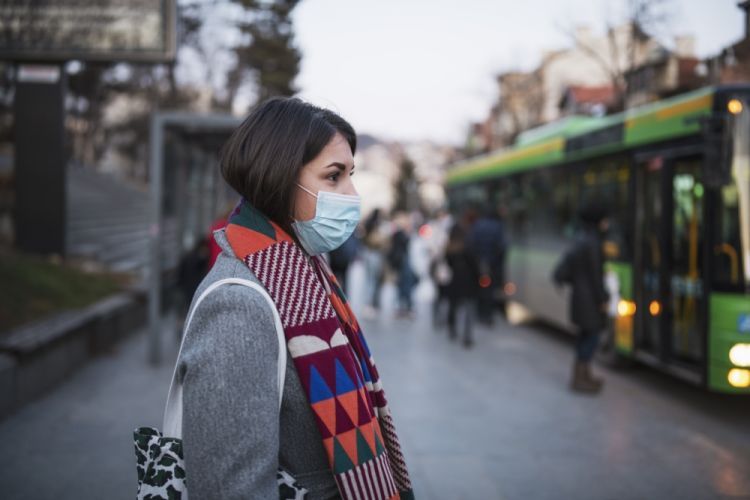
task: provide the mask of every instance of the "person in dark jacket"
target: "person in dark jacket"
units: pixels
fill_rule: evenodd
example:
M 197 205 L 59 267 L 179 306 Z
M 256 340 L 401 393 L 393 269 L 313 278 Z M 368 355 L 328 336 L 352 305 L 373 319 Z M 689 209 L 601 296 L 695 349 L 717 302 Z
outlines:
M 478 291 L 477 306 L 478 320 L 488 326 L 493 324 L 495 304 L 496 291 L 502 288 L 504 279 L 503 273 L 506 244 L 504 224 L 501 217 L 502 211 L 501 207 L 493 207 L 473 224 L 469 234 L 469 241 L 478 259 L 482 286 Z
M 359 241 L 355 233 L 350 236 L 340 247 L 329 252 L 329 264 L 343 292 L 348 295 L 348 289 L 347 276 L 349 267 L 353 261 L 357 258 L 359 251 Z
M 578 337 L 576 341 L 576 354 L 571 386 L 574 391 L 592 393 L 598 393 L 604 382 L 591 374 L 591 362 L 597 347 L 600 333 L 605 328 L 607 318 L 606 313 L 609 297 L 604 284 L 602 236 L 607 229 L 609 223 L 604 205 L 597 202 L 590 202 L 583 206 L 579 212 L 581 226 L 570 249 L 566 252 L 554 270 L 553 279 L 557 285 L 568 284 L 572 289 L 569 312 L 571 322 L 578 327 Z
M 467 235 L 465 229 L 457 223 L 450 231 L 445 253 L 445 258 L 451 271 L 451 280 L 447 287 L 449 305 L 448 322 L 450 338 L 457 338 L 459 326 L 463 331 L 463 345 L 468 348 L 473 344 L 472 331 L 479 288 L 479 262 L 467 242 Z
M 410 244 L 412 227 L 411 222 L 408 216 L 403 214 L 397 217 L 396 224 L 397 228 L 391 238 L 390 248 L 387 256 L 388 264 L 397 276 L 396 282 L 398 294 L 398 308 L 395 315 L 404 318 L 413 318 L 413 307 L 412 292 L 418 281 L 418 279 L 412 267 L 410 256 Z
M 383 216 L 380 208 L 375 208 L 365 220 L 363 227 L 362 248 L 362 255 L 366 274 L 366 304 L 362 315 L 370 320 L 376 317 L 380 308 L 380 295 L 385 276 L 385 251 L 388 244 L 388 237 L 385 233 Z

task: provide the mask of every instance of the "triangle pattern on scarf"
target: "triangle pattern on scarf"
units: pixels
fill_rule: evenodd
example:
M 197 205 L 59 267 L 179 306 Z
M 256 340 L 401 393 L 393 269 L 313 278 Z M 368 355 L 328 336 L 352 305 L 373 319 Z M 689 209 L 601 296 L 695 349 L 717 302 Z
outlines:
M 377 425 L 377 423 L 371 421 L 370 423 L 365 425 L 361 425 L 360 428 L 362 434 L 372 454 L 376 454 L 375 436 L 374 425 Z
M 366 387 L 362 386 L 359 390 L 359 392 L 363 401 L 368 408 L 372 408 L 371 400 L 370 395 L 371 397 L 371 394 Z M 374 415 L 374 411 L 368 411 L 367 413 L 372 416 Z
M 352 421 L 347 414 L 340 402 L 336 399 L 335 406 L 336 418 L 335 425 L 336 431 L 335 436 L 343 433 L 349 431 L 355 427 L 354 423 Z
M 334 472 L 337 474 L 350 470 L 354 468 L 354 464 L 346 452 L 337 438 L 333 438 L 334 447 L 333 448 L 333 464 Z
M 234 255 L 250 269 L 269 292 L 281 316 L 288 348 L 316 419 L 321 438 L 342 499 L 370 498 L 373 493 L 367 478 L 371 471 L 373 455 L 380 458 L 380 479 L 391 485 L 386 494 L 392 498 L 413 499 L 413 492 L 395 431 L 390 421 L 385 397 L 374 362 L 357 320 L 344 293 L 327 264 L 319 256 L 311 257 L 280 227 L 243 199 L 239 208 L 231 216 L 225 232 Z M 310 348 L 309 344 L 291 341 L 301 335 L 318 337 L 321 341 Z M 344 339 L 331 340 L 339 328 Z M 348 478 L 360 478 L 353 482 L 344 482 Z M 395 468 L 388 464 L 399 464 Z
M 333 398 L 334 395 L 314 365 L 310 365 L 310 378 L 309 382 L 310 386 L 309 392 L 310 392 L 309 398 L 312 405 L 313 404 L 324 400 Z
M 356 390 L 357 388 L 351 379 L 342 365 L 339 359 L 335 359 L 336 379 L 336 394 L 339 395 L 347 393 Z
M 368 407 L 367 403 L 364 399 L 364 396 L 361 391 L 357 399 L 359 420 L 357 421 L 359 426 L 365 425 L 373 420 L 373 416 Z
M 355 427 L 351 430 L 336 436 L 337 441 L 341 444 L 342 447 L 346 452 L 350 460 L 355 464 L 362 463 L 357 460 L 358 455 L 357 446 L 357 430 Z
M 319 427 L 324 438 L 335 435 L 336 411 L 335 407 L 336 402 L 333 398 L 324 400 L 311 404 L 315 414 L 321 424 Z
M 359 423 L 358 412 L 358 403 L 359 395 L 357 391 L 350 391 L 349 393 L 340 395 L 336 398 L 340 404 L 346 412 L 352 422 L 356 422 Z
M 363 463 L 374 458 L 373 453 L 368 443 L 359 429 L 356 429 L 357 439 L 358 463 Z

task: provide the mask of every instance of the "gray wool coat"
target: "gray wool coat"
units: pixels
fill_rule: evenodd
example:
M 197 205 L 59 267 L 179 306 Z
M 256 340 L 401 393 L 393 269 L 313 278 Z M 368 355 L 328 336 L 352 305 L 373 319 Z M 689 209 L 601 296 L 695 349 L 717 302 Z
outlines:
M 308 489 L 310 499 L 331 499 L 339 496 L 317 425 L 292 359 L 288 355 L 281 411 L 278 406 L 277 369 L 278 343 L 271 307 L 259 292 L 242 285 L 227 284 L 219 287 L 208 295 L 196 310 L 177 363 L 178 380 L 183 386 L 183 448 L 190 500 L 215 499 L 278 499 L 276 471 L 279 464 L 294 475 L 300 485 Z M 245 264 L 234 255 L 222 229 L 213 234 L 222 251 L 214 266 L 197 289 L 193 302 L 210 283 L 224 278 L 235 277 L 260 282 Z

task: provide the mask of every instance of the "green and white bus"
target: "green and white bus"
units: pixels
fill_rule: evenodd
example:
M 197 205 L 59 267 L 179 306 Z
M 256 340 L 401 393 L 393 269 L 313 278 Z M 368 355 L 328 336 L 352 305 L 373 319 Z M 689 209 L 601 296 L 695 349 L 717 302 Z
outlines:
M 551 285 L 551 271 L 574 232 L 575 214 L 582 201 L 593 198 L 607 201 L 612 222 L 605 246 L 607 283 L 613 298 L 610 313 L 613 321 L 602 347 L 611 354 L 643 362 L 715 391 L 750 394 L 750 84 L 706 88 L 606 117 L 571 117 L 522 133 L 512 147 L 454 165 L 447 173 L 446 182 L 451 210 L 459 212 L 469 205 L 488 208 L 502 204 L 506 210 L 506 227 L 511 244 L 506 263 L 506 296 L 540 318 L 573 331 L 567 319 L 567 296 Z

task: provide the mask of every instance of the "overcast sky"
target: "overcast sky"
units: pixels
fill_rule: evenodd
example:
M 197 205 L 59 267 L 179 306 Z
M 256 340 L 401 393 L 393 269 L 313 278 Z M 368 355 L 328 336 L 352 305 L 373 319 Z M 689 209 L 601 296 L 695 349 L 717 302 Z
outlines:
M 360 133 L 370 133 L 388 139 L 411 140 L 427 139 L 453 144 L 462 143 L 468 122 L 483 118 L 496 96 L 495 75 L 501 71 L 535 68 L 543 51 L 562 48 L 571 45 L 564 28 L 587 24 L 597 32 L 603 32 L 605 20 L 622 20 L 623 0 L 303 0 L 294 11 L 296 40 L 303 53 L 302 69 L 297 81 L 303 98 L 336 110 L 349 120 Z M 694 34 L 698 56 L 705 57 L 740 39 L 744 32 L 744 19 L 736 0 L 669 0 L 669 22 L 660 29 L 659 38 L 668 46 L 675 35 Z

